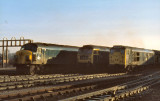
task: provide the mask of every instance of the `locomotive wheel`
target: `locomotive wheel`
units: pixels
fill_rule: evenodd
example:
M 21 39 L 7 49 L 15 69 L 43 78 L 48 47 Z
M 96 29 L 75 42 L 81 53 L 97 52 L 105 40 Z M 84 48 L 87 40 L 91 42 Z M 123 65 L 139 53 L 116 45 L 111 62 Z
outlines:
M 132 72 L 133 70 L 132 66 L 128 65 L 126 69 L 126 72 Z
M 129 68 L 131 67 L 127 66 L 125 70 L 126 74 L 127 73 L 129 72 Z
M 27 74 L 32 75 L 36 74 L 36 67 L 33 65 L 32 64 L 29 68 L 29 73 Z
M 45 72 L 45 67 L 42 65 L 40 65 L 36 67 L 38 75 L 39 74 L 45 74 L 44 70 Z

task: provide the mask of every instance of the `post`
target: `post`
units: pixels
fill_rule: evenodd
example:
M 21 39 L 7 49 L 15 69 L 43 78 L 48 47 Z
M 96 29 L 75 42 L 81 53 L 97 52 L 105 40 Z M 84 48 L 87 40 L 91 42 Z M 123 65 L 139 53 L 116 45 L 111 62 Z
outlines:
M 6 68 L 8 65 L 8 41 L 6 41 Z
M 21 38 L 19 41 L 19 46 L 21 46 Z
M 25 39 L 23 42 L 23 46 L 25 43 Z
M 2 42 L 2 69 L 4 66 L 4 39 Z

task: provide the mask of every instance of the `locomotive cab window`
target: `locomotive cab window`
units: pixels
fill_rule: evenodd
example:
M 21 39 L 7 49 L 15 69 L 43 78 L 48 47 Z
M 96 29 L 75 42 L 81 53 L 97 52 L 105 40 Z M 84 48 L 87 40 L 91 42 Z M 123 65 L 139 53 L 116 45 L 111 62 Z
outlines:
M 121 52 L 119 53 L 123 54 L 125 53 L 125 49 L 121 48 L 123 49 L 119 48 L 114 48 L 112 49 L 111 49 L 110 53 L 112 54 L 116 52 Z
M 124 54 L 125 52 L 122 48 L 121 50 L 121 54 Z
M 81 48 L 80 50 L 79 48 L 79 54 L 92 54 L 92 50 L 90 49 L 85 49 Z
M 46 53 L 45 52 L 45 49 L 42 49 L 42 54 Z
M 38 48 L 38 53 L 41 53 L 42 51 L 42 49 L 40 48 Z
M 27 45 L 23 45 L 21 48 L 21 50 L 28 50 L 34 52 L 38 51 L 37 50 L 37 46 L 33 44 L 25 44 Z
M 93 54 L 96 55 L 98 55 L 98 51 L 96 50 L 94 50 Z
M 115 52 L 114 51 L 112 48 L 110 51 L 111 54 Z

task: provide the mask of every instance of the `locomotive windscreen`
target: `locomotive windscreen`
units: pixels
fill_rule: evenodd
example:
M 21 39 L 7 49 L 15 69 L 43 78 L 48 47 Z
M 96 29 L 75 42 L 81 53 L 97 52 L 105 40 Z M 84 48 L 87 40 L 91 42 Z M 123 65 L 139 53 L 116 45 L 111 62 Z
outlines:
M 83 54 L 92 54 L 92 49 L 82 48 L 80 48 L 78 52 L 78 53 Z
M 29 50 L 33 52 L 36 52 L 37 50 L 37 46 L 34 44 L 25 44 L 27 45 L 23 45 L 21 48 L 21 50 Z
M 121 52 L 123 55 L 125 53 L 125 49 L 123 48 L 112 48 L 110 52 L 111 54 L 115 52 Z

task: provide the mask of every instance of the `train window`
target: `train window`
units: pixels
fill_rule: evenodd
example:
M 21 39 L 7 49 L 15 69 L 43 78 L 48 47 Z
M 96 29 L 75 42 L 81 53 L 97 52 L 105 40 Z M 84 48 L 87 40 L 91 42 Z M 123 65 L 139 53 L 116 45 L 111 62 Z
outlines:
M 92 54 L 92 50 L 88 50 L 87 52 L 88 54 Z
M 124 54 L 124 50 L 121 50 L 121 54 Z
M 98 54 L 98 51 L 94 51 L 93 54 Z
M 43 49 L 39 48 L 38 49 L 38 53 L 41 53 L 41 50 Z
M 114 53 L 114 50 L 111 50 L 110 52 L 111 54 Z
M 45 51 L 44 49 L 41 50 L 42 52 L 43 55 Z
M 92 50 L 90 49 L 79 49 L 78 53 L 79 51 L 79 54 L 92 54 Z
M 134 61 L 136 62 L 140 61 L 140 57 L 134 57 Z
M 138 52 L 134 52 L 134 61 L 136 62 L 140 61 L 140 53 Z
M 141 54 L 138 52 L 135 54 L 138 56 Z
M 32 44 L 27 44 L 23 46 L 22 45 L 21 50 L 29 50 L 35 52 L 37 51 L 37 46 L 36 46 Z

